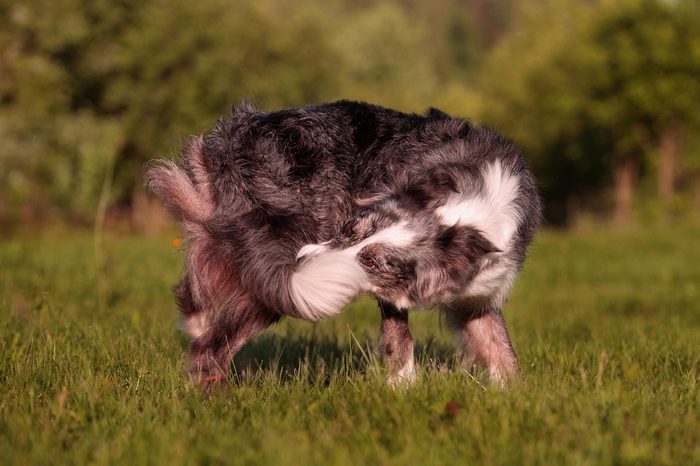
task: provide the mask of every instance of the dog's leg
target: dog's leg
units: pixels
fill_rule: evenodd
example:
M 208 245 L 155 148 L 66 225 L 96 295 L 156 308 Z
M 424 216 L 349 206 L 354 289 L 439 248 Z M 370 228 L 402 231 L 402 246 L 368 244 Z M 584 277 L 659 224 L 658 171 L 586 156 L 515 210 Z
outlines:
M 181 313 L 182 318 L 180 326 L 181 330 L 193 339 L 200 337 L 206 331 L 208 326 L 209 316 L 207 312 L 203 311 L 193 298 L 190 280 L 187 274 L 173 288 L 176 301 Z
M 280 316 L 259 305 L 237 306 L 233 309 L 217 313 L 217 318 L 210 323 L 206 331 L 191 342 L 188 369 L 193 379 L 203 385 L 226 382 L 228 378 L 228 369 L 234 354 L 240 350 L 248 340 L 265 329 L 273 323 L 279 320 Z
M 464 362 L 467 368 L 471 370 L 475 366 L 480 366 L 487 370 L 490 382 L 502 386 L 519 373 L 519 367 L 516 355 L 510 341 L 503 316 L 499 309 L 494 306 L 481 307 L 477 306 L 477 310 L 464 305 L 460 306 L 452 306 L 445 311 L 448 323 L 455 332 L 464 353 Z
M 414 365 L 413 342 L 408 325 L 408 310 L 397 308 L 392 304 L 380 300 L 379 302 L 382 318 L 381 330 L 382 336 L 381 349 L 387 370 L 388 376 L 387 380 L 390 385 L 395 386 L 406 383 L 412 383 L 416 378 Z

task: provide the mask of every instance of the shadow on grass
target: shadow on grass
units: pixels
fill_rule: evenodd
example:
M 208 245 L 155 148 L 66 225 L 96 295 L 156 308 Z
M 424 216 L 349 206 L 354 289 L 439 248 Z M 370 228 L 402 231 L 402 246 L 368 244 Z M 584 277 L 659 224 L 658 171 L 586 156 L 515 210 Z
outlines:
M 341 343 L 337 338 L 309 335 L 286 337 L 272 334 L 260 336 L 247 344 L 234 358 L 232 365 L 234 379 L 241 381 L 248 381 L 255 378 L 273 375 L 282 382 L 300 379 L 305 379 L 311 382 L 328 383 L 332 375 L 350 376 L 382 370 L 381 358 L 375 339 L 363 338 Z M 453 347 L 431 340 L 420 344 L 416 343 L 414 353 L 418 364 L 423 367 L 434 367 L 444 370 L 452 370 L 458 364 Z

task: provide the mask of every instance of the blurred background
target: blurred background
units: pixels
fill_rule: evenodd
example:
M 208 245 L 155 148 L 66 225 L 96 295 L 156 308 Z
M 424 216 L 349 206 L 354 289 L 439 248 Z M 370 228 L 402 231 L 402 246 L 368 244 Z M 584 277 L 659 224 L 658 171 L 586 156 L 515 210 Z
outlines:
M 319 1 L 239 0 L 4 0 L 0 7 L 0 230 L 7 233 L 32 225 L 105 225 L 144 233 L 156 232 L 169 224 L 165 215 L 143 189 L 142 164 L 153 157 L 176 157 L 185 137 L 208 130 L 237 101 L 246 99 L 265 110 L 318 103 L 342 98 L 364 100 L 405 111 L 422 112 L 430 106 L 492 126 L 517 141 L 540 179 L 549 225 L 569 225 L 579 222 L 667 222 L 699 215 L 700 199 L 700 3 L 696 0 L 529 0 L 401 0 L 378 2 L 350 0 Z

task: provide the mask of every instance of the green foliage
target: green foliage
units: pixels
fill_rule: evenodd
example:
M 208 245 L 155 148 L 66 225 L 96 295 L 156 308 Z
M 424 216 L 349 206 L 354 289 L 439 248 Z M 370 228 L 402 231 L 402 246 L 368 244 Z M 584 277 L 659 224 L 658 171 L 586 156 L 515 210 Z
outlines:
M 567 210 L 571 204 L 597 204 L 611 183 L 616 162 L 630 156 L 643 162 L 643 176 L 657 171 L 661 140 L 677 137 L 683 150 L 677 184 L 687 199 L 700 182 L 700 113 L 696 109 L 700 91 L 700 8 L 695 0 L 551 1 L 517 3 L 512 0 L 459 0 L 364 2 L 337 0 L 321 4 L 311 0 L 298 2 L 237 0 L 162 1 L 12 0 L 0 4 L 0 16 L 5 19 L 0 37 L 0 221 L 62 216 L 91 222 L 102 184 L 114 175 L 110 204 L 128 204 L 142 184 L 141 168 L 146 159 L 175 155 L 185 137 L 205 130 L 236 101 L 247 99 L 267 110 L 344 98 L 360 99 L 415 112 L 434 105 L 460 116 L 475 118 L 496 126 L 522 146 L 540 177 L 549 210 Z
M 510 39 L 501 43 L 482 72 L 481 117 L 510 134 L 530 155 L 546 189 L 545 196 L 552 199 L 564 199 L 583 194 L 599 195 L 601 187 L 609 185 L 613 167 L 618 159 L 629 156 L 653 156 L 664 132 L 682 127 L 685 136 L 694 138 L 700 122 L 696 102 L 700 100 L 700 60 L 697 55 L 700 42 L 700 18 L 693 2 L 664 2 L 653 0 L 636 0 L 620 2 L 557 2 L 526 12 Z
M 431 62 L 425 59 L 428 53 L 421 25 L 409 19 L 399 6 L 390 2 L 379 2 L 375 5 L 356 12 L 344 23 L 336 39 L 337 48 L 343 61 L 340 66 L 343 83 L 342 88 L 356 99 L 395 105 L 399 107 L 420 110 L 426 105 L 435 86 L 435 79 L 431 66 Z
M 200 0 L 196 2 L 151 0 L 118 2 L 67 0 L 59 2 L 32 1 L 3 3 L 3 16 L 10 20 L 0 33 L 0 133 L 5 141 L 0 156 L 7 169 L 0 173 L 0 218 L 27 207 L 38 216 L 51 210 L 88 219 L 95 213 L 95 186 L 102 186 L 112 159 L 117 158 L 113 202 L 128 203 L 135 190 L 141 187 L 141 166 L 147 159 L 176 153 L 184 137 L 210 128 L 215 119 L 226 114 L 231 103 L 247 99 L 265 108 L 296 106 L 344 97 L 363 99 L 420 111 L 427 106 L 437 85 L 427 44 L 422 39 L 420 22 L 396 2 L 356 7 L 350 2 L 336 2 L 321 8 L 314 2 Z
M 332 58 L 328 45 L 322 39 L 325 27 L 323 19 L 307 4 L 291 6 L 273 2 L 234 2 L 211 0 L 195 2 L 154 0 L 147 3 L 140 14 L 129 26 L 119 44 L 117 77 L 111 81 L 107 101 L 114 111 L 120 113 L 128 144 L 120 162 L 118 186 L 123 196 L 130 196 L 130 190 L 140 178 L 142 161 L 165 154 L 175 153 L 183 138 L 209 128 L 217 118 L 226 114 L 231 103 L 245 99 L 274 108 L 324 100 L 335 80 L 331 72 Z
M 287 318 L 248 345 L 235 360 L 239 378 L 229 389 L 206 397 L 184 379 L 185 340 L 176 330 L 177 313 L 169 287 L 178 277 L 183 255 L 174 251 L 168 238 L 106 237 L 105 250 L 105 307 L 98 306 L 95 259 L 84 245 L 90 236 L 67 231 L 0 242 L 0 462 L 4 464 L 489 464 L 697 464 L 700 458 L 698 405 L 700 401 L 700 268 L 699 225 L 692 224 L 666 229 L 541 233 L 504 313 L 524 372 L 521 384 L 504 391 L 486 389 L 455 366 L 451 336 L 434 311 L 410 315 L 422 379 L 410 390 L 393 391 L 385 385 L 374 347 L 378 341 L 379 311 L 370 299 L 361 299 L 336 318 L 315 325 Z
M 66 1 L 55 2 L 11 2 L 5 6 L 4 17 L 8 19 L 0 34 L 0 134 L 3 140 L 0 156 L 2 162 L 0 200 L 29 210 L 31 216 L 41 217 L 45 208 L 55 209 L 65 214 L 90 215 L 96 205 L 99 189 L 106 175 L 105 168 L 119 153 L 123 139 L 118 119 L 102 107 L 107 85 L 112 76 L 114 64 L 110 51 L 113 38 L 130 18 L 131 5 L 127 3 Z

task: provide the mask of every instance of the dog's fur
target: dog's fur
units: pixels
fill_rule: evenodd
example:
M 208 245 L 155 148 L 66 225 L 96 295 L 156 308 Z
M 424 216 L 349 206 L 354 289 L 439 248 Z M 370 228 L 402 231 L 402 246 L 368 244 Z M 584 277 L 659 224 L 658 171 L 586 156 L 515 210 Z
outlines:
M 467 363 L 484 365 L 493 381 L 502 382 L 519 370 L 500 310 L 540 220 L 541 207 L 534 179 L 516 147 L 490 129 L 473 125 L 431 108 L 424 116 L 403 113 L 363 103 L 341 101 L 336 103 L 265 113 L 245 104 L 233 108 L 231 119 L 219 121 L 212 133 L 193 139 L 184 150 L 180 166 L 170 162 L 154 163 L 147 171 L 148 185 L 162 200 L 189 235 L 184 277 L 174 290 L 183 316 L 183 328 L 191 337 L 190 372 L 201 380 L 225 377 L 231 357 L 251 337 L 285 315 L 316 321 L 336 314 L 359 293 L 370 292 L 378 298 L 382 312 L 382 346 L 391 382 L 413 379 L 413 347 L 407 319 L 407 309 L 440 305 L 461 341 Z

